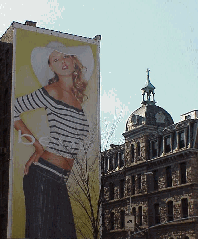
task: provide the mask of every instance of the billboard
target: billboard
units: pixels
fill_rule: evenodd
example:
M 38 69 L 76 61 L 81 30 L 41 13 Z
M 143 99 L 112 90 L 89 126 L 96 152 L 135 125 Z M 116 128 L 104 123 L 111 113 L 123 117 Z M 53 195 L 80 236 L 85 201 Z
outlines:
M 15 238 L 93 238 L 95 226 L 99 226 L 98 204 L 99 194 L 99 147 L 100 143 L 99 130 L 99 40 L 91 39 L 47 30 L 14 23 L 14 34 L 12 112 L 11 161 L 10 173 L 9 212 L 8 237 Z M 93 221 L 97 221 L 94 227 Z

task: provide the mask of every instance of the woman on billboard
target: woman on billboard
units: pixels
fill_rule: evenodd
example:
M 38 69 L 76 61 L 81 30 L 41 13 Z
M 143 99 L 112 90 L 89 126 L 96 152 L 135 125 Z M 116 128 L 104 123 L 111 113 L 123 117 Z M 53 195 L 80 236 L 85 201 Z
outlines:
M 83 142 L 88 135 L 89 127 L 82 105 L 85 96 L 84 92 L 87 86 L 87 82 L 91 77 L 94 66 L 94 61 L 92 51 L 89 46 L 85 46 L 67 47 L 58 42 L 51 42 L 45 47 L 37 47 L 33 49 L 31 56 L 31 61 L 34 72 L 43 87 L 28 95 L 23 96 L 16 99 L 14 110 L 15 126 L 16 130 L 20 131 L 29 141 L 32 140 L 33 134 L 27 127 L 19 117 L 22 112 L 41 108 L 46 108 L 50 131 L 50 135 L 49 142 L 45 151 L 40 140 L 34 139 L 33 144 L 35 151 L 25 165 L 23 183 L 23 187 L 25 196 L 26 212 L 26 238 L 76 238 L 76 234 L 72 211 L 67 189 L 66 183 L 73 165 L 74 161 Z

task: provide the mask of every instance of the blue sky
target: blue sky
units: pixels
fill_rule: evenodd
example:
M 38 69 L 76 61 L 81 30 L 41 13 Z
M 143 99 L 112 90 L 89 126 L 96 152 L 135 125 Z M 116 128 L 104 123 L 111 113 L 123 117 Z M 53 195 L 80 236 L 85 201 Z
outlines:
M 103 130 L 106 123 L 108 130 L 122 111 L 122 121 L 118 123 L 117 128 L 110 142 L 113 143 L 118 143 L 121 136 L 125 129 L 125 123 L 129 115 L 135 110 L 141 106 L 142 97 L 141 92 L 141 88 L 145 85 L 146 79 L 146 69 L 150 67 L 150 79 L 152 84 L 156 87 L 155 93 L 155 98 L 157 105 L 162 107 L 170 113 L 175 123 L 180 121 L 180 115 L 194 109 L 198 109 L 197 104 L 198 74 L 198 19 L 197 15 L 198 9 L 198 2 L 194 0 L 183 1 L 179 0 L 144 0 L 140 1 L 134 0 L 112 1 L 113 0 L 106 1 L 102 0 L 98 1 L 81 0 L 70 1 L 56 0 L 52 1 L 42 0 L 29 1 L 20 0 L 16 1 L 8 0 L 4 3 L 0 3 L 0 37 L 10 25 L 14 21 L 23 23 L 27 20 L 37 21 L 37 27 L 43 27 L 49 29 L 87 37 L 93 37 L 98 34 L 102 35 L 101 46 L 101 125 Z

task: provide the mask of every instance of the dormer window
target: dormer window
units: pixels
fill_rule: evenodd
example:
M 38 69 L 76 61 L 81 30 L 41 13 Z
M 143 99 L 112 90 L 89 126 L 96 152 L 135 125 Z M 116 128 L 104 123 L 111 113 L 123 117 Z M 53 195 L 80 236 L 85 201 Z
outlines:
M 152 142 L 152 158 L 156 157 L 157 155 L 157 142 L 153 141 Z
M 171 151 L 171 140 L 170 136 L 166 136 L 168 137 L 165 137 L 164 141 L 165 139 L 165 153 L 167 153 Z
M 179 134 L 179 147 L 180 149 L 185 147 L 184 135 L 184 131 L 180 131 Z

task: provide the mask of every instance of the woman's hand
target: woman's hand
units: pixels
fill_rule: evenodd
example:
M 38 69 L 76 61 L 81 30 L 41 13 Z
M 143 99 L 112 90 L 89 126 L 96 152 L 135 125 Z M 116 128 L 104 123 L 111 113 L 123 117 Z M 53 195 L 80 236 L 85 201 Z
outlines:
M 43 154 L 44 150 L 41 144 L 37 144 L 36 146 L 35 144 L 35 151 L 28 161 L 27 162 L 25 166 L 24 173 L 26 175 L 28 174 L 30 165 L 34 162 L 38 162 L 39 159 L 42 154 Z

